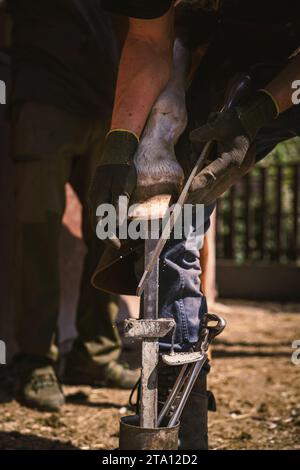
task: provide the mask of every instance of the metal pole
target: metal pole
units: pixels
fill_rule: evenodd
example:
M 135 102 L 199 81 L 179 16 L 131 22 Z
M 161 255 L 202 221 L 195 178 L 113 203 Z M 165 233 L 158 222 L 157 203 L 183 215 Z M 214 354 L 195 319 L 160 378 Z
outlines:
M 202 360 L 198 361 L 192 365 L 189 377 L 185 384 L 182 395 L 180 401 L 169 422 L 168 427 L 171 427 L 178 423 L 187 401 L 199 374 L 203 366 L 207 359 L 207 355 L 206 353 Z
M 165 402 L 163 408 L 162 408 L 158 417 L 158 425 L 159 427 L 162 423 L 165 417 L 170 410 L 173 405 L 176 398 L 178 394 L 181 390 L 187 378 L 187 370 L 189 365 L 187 364 L 186 364 L 181 367 L 181 370 L 170 393 Z
M 144 338 L 142 344 L 142 362 L 141 385 L 140 418 L 140 426 L 144 428 L 157 428 L 158 389 L 158 373 L 157 369 L 159 358 L 159 343 L 158 338 Z M 159 277 L 159 257 L 147 281 L 143 295 L 143 319 L 158 319 L 158 299 Z M 145 240 L 145 265 L 147 265 L 153 256 L 153 252 L 158 241 L 150 238 Z M 148 233 L 151 233 L 149 229 Z

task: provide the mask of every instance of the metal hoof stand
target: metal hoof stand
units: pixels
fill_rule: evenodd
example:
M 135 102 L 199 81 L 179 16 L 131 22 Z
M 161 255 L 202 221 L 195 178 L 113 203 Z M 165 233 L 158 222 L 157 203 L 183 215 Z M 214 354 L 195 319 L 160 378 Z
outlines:
M 194 351 L 183 353 L 176 353 L 173 349 L 167 354 L 162 354 L 161 359 L 169 367 L 181 366 L 180 372 L 159 415 L 158 414 L 158 373 L 159 351 L 159 338 L 165 337 L 167 333 L 175 330 L 175 320 L 167 318 L 158 318 L 159 260 L 158 256 L 145 284 L 143 296 L 143 318 L 136 320 L 130 319 L 125 321 L 125 337 L 142 339 L 142 367 L 140 391 L 140 403 L 139 416 L 128 416 L 120 419 L 120 439 L 119 446 L 120 450 L 178 450 L 178 440 L 180 417 L 190 393 L 201 370 L 207 359 L 207 349 L 213 338 L 222 332 L 226 325 L 225 320 L 213 314 L 207 314 L 204 321 L 201 337 Z M 145 240 L 145 266 L 151 259 L 158 240 Z

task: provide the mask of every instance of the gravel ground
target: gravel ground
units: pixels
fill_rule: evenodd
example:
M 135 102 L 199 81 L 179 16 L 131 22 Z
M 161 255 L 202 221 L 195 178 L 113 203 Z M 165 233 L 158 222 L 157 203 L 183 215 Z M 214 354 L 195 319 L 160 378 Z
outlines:
M 212 310 L 223 315 L 228 320 L 228 326 L 213 350 L 213 367 L 209 377 L 209 386 L 216 396 L 218 408 L 217 413 L 210 413 L 209 432 L 211 449 L 300 449 L 300 365 L 294 365 L 291 360 L 293 340 L 300 340 L 300 305 L 261 304 L 245 302 L 229 302 L 216 304 Z M 43 413 L 22 407 L 11 396 L 3 379 L 0 397 L 0 449 L 112 449 L 118 446 L 118 422 L 121 415 L 128 413 L 127 404 L 129 392 L 114 389 L 83 387 L 64 387 L 67 402 L 60 413 Z

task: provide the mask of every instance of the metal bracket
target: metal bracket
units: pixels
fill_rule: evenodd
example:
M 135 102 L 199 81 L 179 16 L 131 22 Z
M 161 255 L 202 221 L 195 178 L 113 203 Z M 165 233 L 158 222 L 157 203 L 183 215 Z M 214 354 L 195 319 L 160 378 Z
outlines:
M 160 338 L 165 336 L 170 331 L 175 328 L 176 324 L 174 319 L 159 318 L 154 320 L 150 319 L 126 319 L 124 322 L 124 333 L 125 337 L 136 338 Z
M 206 356 L 207 359 L 207 355 L 205 352 L 197 351 L 192 351 L 194 352 L 163 354 L 162 356 L 162 360 L 166 365 L 171 366 L 179 366 L 192 363 L 197 362 L 201 360 Z

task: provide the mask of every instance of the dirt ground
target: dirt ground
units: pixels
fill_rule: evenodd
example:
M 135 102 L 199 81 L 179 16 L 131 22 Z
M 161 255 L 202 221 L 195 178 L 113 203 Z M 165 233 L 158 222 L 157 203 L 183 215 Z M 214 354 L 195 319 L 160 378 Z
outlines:
M 291 360 L 293 340 L 300 340 L 300 305 L 258 304 L 246 302 L 226 302 L 215 306 L 214 311 L 223 315 L 228 320 L 228 326 L 213 350 L 213 368 L 209 378 L 209 386 L 216 396 L 218 408 L 217 413 L 210 413 L 209 432 L 211 449 L 300 449 L 300 365 L 294 365 Z M 2 389 L 0 399 L 0 449 L 112 449 L 118 446 L 118 423 L 120 416 L 127 413 L 128 392 L 104 388 L 100 389 L 85 387 L 64 387 L 67 403 L 60 413 L 43 413 L 22 407 L 14 401 L 2 382 Z

